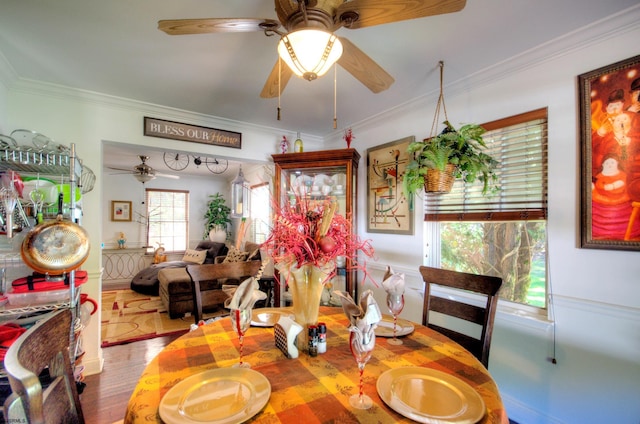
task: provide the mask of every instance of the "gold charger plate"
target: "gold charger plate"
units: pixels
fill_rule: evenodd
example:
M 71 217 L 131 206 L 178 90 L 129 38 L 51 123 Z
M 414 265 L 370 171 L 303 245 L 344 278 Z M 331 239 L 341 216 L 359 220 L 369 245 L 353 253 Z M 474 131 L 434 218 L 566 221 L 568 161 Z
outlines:
M 378 324 L 375 330 L 376 337 L 393 337 L 393 316 L 383 315 L 382 320 Z M 396 337 L 404 336 L 410 334 L 414 331 L 414 325 L 409 321 L 402 319 L 398 318 L 397 322 L 396 333 Z
M 386 371 L 378 378 L 376 386 L 378 393 L 383 401 L 394 410 L 404 416 L 420 423 L 435 424 L 449 423 L 454 424 L 474 424 L 481 420 L 487 411 L 484 402 L 478 393 L 469 385 L 455 376 L 434 369 L 419 367 L 401 367 Z
M 220 368 L 205 371 L 191 376 L 183 380 L 174 386 L 165 394 L 160 403 L 159 414 L 165 424 L 232 424 L 241 423 L 251 418 L 261 411 L 268 401 L 271 393 L 271 385 L 265 376 L 254 370 L 242 368 Z
M 272 327 L 278 322 L 279 318 L 283 315 L 290 315 L 293 313 L 292 308 L 288 307 L 283 308 L 258 308 L 252 310 L 252 318 L 251 325 L 258 327 Z

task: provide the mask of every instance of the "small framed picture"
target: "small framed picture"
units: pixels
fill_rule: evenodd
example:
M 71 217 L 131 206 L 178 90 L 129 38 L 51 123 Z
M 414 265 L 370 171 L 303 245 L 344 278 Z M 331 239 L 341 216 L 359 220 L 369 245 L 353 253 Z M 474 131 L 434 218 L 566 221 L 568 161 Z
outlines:
M 111 221 L 132 221 L 132 201 L 120 201 L 116 200 L 111 202 Z

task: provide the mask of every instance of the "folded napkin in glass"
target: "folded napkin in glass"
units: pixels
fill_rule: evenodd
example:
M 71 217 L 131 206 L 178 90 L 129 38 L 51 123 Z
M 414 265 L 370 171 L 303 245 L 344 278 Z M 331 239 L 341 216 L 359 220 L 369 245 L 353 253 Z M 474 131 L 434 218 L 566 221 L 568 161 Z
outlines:
M 404 294 L 405 288 L 405 273 L 398 273 L 394 272 L 390 266 L 387 266 L 386 272 L 383 278 L 382 285 L 383 289 L 389 294 L 394 295 L 400 295 Z
M 244 280 L 239 286 L 227 285 L 223 285 L 222 290 L 229 298 L 225 300 L 225 308 L 232 309 L 240 309 L 238 310 L 252 309 L 255 303 L 260 300 L 266 299 L 267 294 L 259 290 L 259 284 L 257 278 L 251 277 Z
M 353 299 L 348 293 L 340 291 L 333 292 L 342 298 L 342 307 L 345 314 L 349 320 L 349 330 L 357 333 L 361 335 L 363 344 L 368 344 L 368 340 L 371 340 L 375 338 L 374 330 L 382 318 L 380 310 L 371 290 L 366 290 L 361 294 L 359 304 L 356 304 Z

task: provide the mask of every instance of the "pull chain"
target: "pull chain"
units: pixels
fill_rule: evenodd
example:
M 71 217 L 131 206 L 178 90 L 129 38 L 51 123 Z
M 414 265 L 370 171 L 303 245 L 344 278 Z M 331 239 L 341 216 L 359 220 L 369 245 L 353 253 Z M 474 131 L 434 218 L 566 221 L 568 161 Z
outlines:
M 333 129 L 337 129 L 337 66 L 338 65 L 334 64 L 334 110 L 333 125 Z
M 281 119 L 281 66 L 282 60 L 279 56 L 278 59 L 278 99 L 277 116 L 277 120 L 280 121 Z

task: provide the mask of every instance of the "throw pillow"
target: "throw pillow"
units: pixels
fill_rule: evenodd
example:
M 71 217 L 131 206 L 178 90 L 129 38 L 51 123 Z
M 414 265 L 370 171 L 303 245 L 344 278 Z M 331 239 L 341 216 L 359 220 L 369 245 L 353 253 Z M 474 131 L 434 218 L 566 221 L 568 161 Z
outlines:
M 234 246 L 231 246 L 224 260 L 223 259 L 223 263 L 236 262 L 242 262 L 246 261 L 249 252 L 245 252 L 238 249 Z
M 260 260 L 260 249 L 258 248 L 251 252 L 244 252 L 248 254 L 246 260 L 247 261 L 256 260 Z
M 189 249 L 187 249 L 184 255 L 182 261 L 187 262 L 199 264 L 203 264 L 206 258 L 207 251 L 205 250 L 200 251 Z
M 226 254 L 227 248 L 224 243 L 209 241 L 204 241 L 200 241 L 196 247 L 197 251 L 203 250 L 207 251 L 206 259 L 205 259 L 204 263 L 214 263 L 215 257 L 220 256 Z

